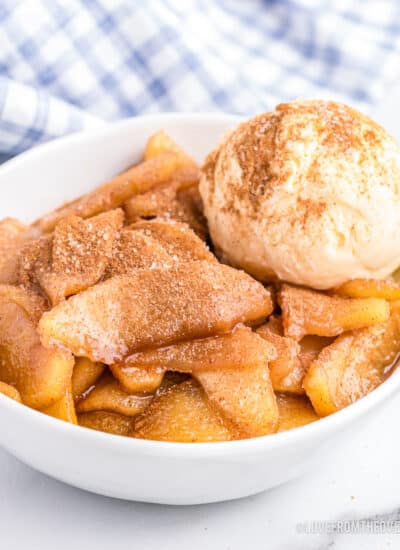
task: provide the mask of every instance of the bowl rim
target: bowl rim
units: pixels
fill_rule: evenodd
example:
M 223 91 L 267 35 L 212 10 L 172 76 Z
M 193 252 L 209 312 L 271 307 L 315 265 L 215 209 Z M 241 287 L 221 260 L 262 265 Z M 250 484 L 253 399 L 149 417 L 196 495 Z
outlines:
M 91 129 L 87 129 L 55 138 L 49 141 L 40 143 L 32 148 L 26 150 L 7 160 L 0 165 L 0 177 L 4 177 L 7 172 L 18 168 L 19 165 L 24 163 L 37 156 L 49 153 L 76 143 L 99 139 L 107 135 L 117 134 L 126 127 L 144 124 L 150 124 L 158 122 L 159 120 L 167 122 L 179 121 L 185 123 L 195 120 L 197 124 L 211 124 L 216 122 L 237 124 L 249 117 L 230 113 L 212 112 L 193 113 L 187 112 L 170 112 L 166 113 L 150 114 L 126 118 L 118 121 L 107 123 L 105 121 L 103 126 Z
M 172 442 L 141 439 L 107 433 L 79 426 L 54 418 L 20 403 L 0 393 L 0 415 L 2 407 L 17 418 L 32 422 L 32 428 L 55 430 L 60 433 L 73 438 L 84 439 L 99 446 L 116 447 L 124 452 L 147 454 L 158 454 L 165 457 L 200 459 L 230 455 L 234 457 L 249 453 L 266 452 L 280 447 L 291 446 L 298 442 L 308 441 L 319 436 L 327 436 L 343 428 L 394 395 L 400 387 L 400 370 L 394 368 L 388 379 L 364 397 L 341 410 L 307 425 L 280 432 L 248 439 L 222 442 L 204 442 L 194 443 Z M 20 165 L 34 157 L 44 156 L 58 149 L 68 148 L 72 144 L 97 139 L 118 133 L 121 128 L 149 123 L 159 123 L 177 121 L 189 124 L 192 120 L 205 125 L 218 122 L 239 123 L 245 117 L 223 113 L 176 113 L 172 112 L 139 116 L 108 124 L 99 128 L 61 137 L 46 143 L 41 144 L 5 162 L 0 168 L 0 177 L 4 177 L 13 170 L 17 170 Z

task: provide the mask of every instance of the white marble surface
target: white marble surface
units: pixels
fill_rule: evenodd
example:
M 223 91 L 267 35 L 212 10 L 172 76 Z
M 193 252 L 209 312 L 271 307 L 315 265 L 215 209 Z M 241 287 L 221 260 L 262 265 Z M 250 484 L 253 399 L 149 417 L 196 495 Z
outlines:
M 400 475 L 399 470 L 400 442 L 399 434 L 400 394 L 361 432 L 355 433 L 350 445 L 345 448 L 338 448 L 329 461 L 300 479 L 266 493 L 238 501 L 219 504 L 180 508 L 124 502 L 100 497 L 66 486 L 28 468 L 0 449 L 0 547 L 9 550 L 69 550 L 74 547 L 89 550 L 144 548 L 148 550 L 195 550 L 200 549 L 237 550 L 247 548 L 282 550 L 340 550 L 357 549 L 370 550 L 400 547 L 400 534 L 301 534 L 296 527 L 306 521 L 381 520 L 400 521 Z M 400 86 L 374 114 L 393 134 L 400 138 L 400 112 L 397 108 Z

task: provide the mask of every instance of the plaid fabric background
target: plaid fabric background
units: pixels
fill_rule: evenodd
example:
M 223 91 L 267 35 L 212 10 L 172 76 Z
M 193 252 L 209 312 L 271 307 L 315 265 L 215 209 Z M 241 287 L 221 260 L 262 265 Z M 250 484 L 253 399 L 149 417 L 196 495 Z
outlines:
M 0 0 L 0 154 L 11 156 L 40 142 L 66 133 L 95 127 L 107 121 L 158 111 L 220 111 L 249 114 L 269 109 L 279 101 L 302 97 L 329 97 L 344 100 L 364 110 L 379 99 L 400 71 L 400 2 L 396 0 Z

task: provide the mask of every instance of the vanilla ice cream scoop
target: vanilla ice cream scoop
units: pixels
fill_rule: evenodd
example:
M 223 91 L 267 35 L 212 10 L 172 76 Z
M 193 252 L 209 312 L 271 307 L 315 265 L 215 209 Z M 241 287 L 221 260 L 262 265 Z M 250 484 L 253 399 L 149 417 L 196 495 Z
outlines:
M 266 281 L 278 279 L 319 289 L 331 288 L 353 278 L 385 278 L 400 265 L 400 147 L 386 132 L 369 118 L 342 104 L 324 101 L 297 101 L 292 103 L 278 105 L 275 111 L 257 116 L 237 127 L 207 158 L 202 170 L 200 189 L 212 239 L 216 247 L 229 262 Z

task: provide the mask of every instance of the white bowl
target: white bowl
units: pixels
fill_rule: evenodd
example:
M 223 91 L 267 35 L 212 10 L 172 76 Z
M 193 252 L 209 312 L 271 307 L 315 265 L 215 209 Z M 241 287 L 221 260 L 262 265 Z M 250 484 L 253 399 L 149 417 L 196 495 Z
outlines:
M 138 440 L 101 433 L 62 422 L 21 405 L 0 394 L 0 445 L 33 468 L 72 485 L 100 494 L 131 500 L 173 504 L 197 504 L 238 498 L 257 493 L 287 481 L 314 467 L 323 467 L 324 458 L 332 449 L 345 444 L 346 439 L 400 388 L 400 372 L 395 372 L 387 381 L 369 395 L 338 413 L 309 425 L 286 432 L 252 439 L 232 442 L 188 444 Z M 61 139 L 37 148 L 16 158 L 0 168 L 0 217 L 13 216 L 29 222 L 46 211 L 87 191 L 140 158 L 146 138 L 156 130 L 163 128 L 181 143 L 200 161 L 226 131 L 241 119 L 226 115 L 183 115 L 171 114 L 136 118 L 114 124 L 94 133 L 84 133 Z

